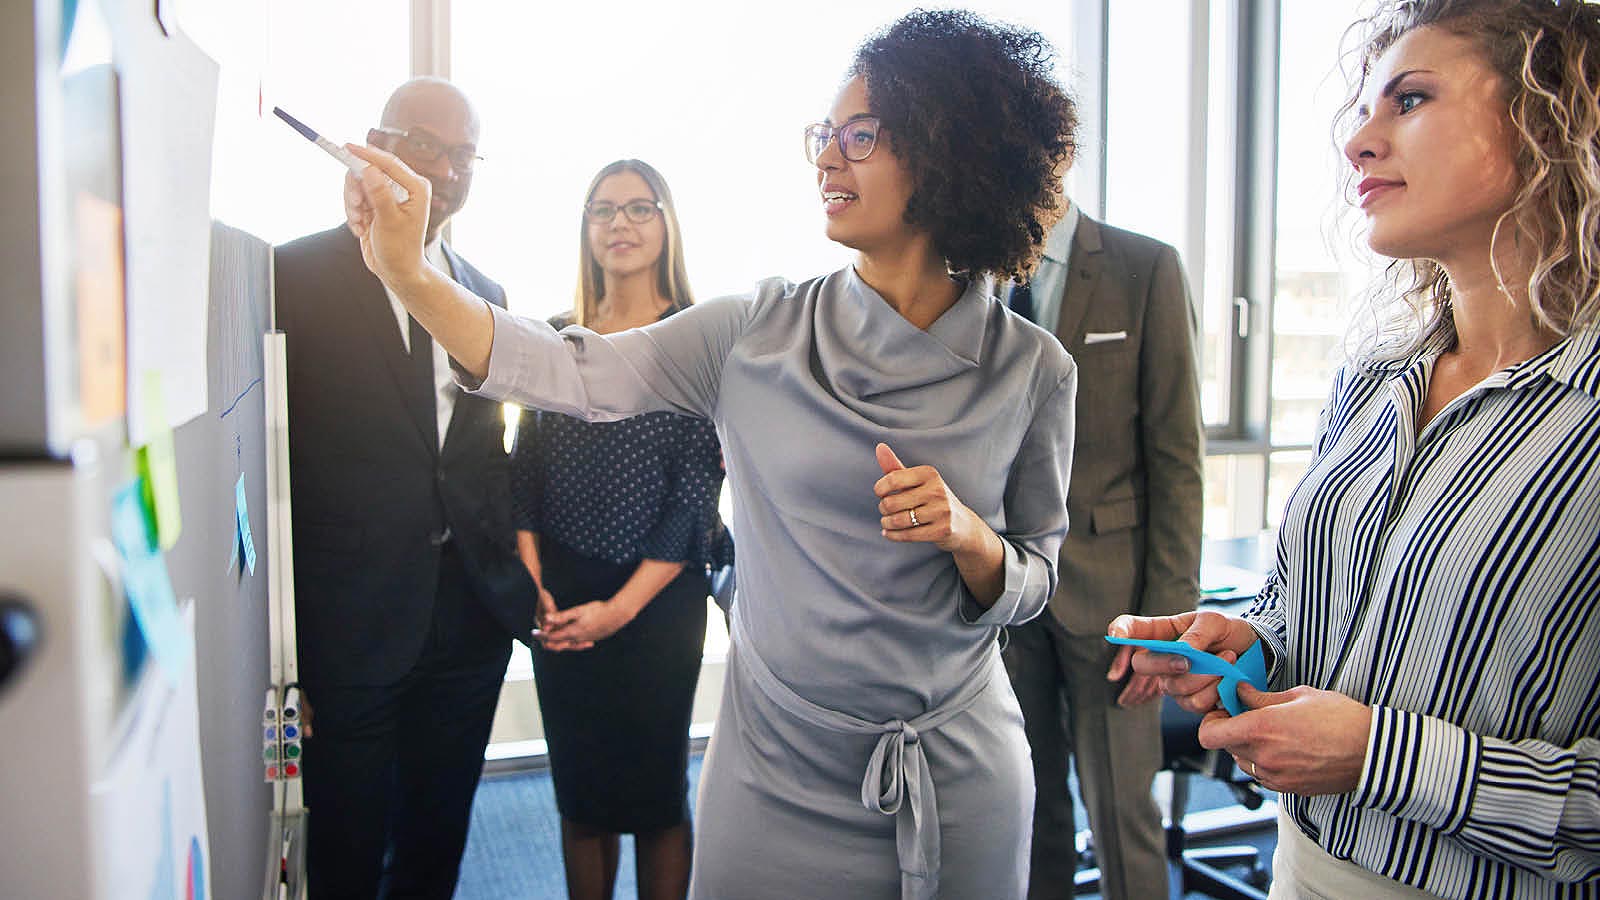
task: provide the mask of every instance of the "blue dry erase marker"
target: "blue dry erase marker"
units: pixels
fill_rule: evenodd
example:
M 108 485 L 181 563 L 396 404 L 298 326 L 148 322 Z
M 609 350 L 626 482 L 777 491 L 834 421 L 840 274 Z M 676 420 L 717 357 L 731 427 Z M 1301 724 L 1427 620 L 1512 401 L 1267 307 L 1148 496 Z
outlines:
M 342 163 L 359 179 L 369 163 L 355 156 L 342 146 L 330 141 L 280 108 L 275 106 L 273 113 L 302 135 Z M 409 192 L 402 186 L 390 179 L 391 191 L 397 202 L 404 202 L 409 199 Z
M 1245 710 L 1237 695 L 1237 685 L 1243 681 L 1263 692 L 1268 688 L 1265 660 L 1259 640 L 1253 643 L 1234 665 L 1213 654 L 1196 649 L 1184 642 L 1126 638 L 1107 636 L 1105 640 L 1114 644 L 1135 646 L 1157 652 L 1183 656 L 1190 660 L 1190 672 L 1194 674 L 1218 676 L 1222 679 L 1218 686 L 1220 700 L 1230 715 L 1240 715 Z

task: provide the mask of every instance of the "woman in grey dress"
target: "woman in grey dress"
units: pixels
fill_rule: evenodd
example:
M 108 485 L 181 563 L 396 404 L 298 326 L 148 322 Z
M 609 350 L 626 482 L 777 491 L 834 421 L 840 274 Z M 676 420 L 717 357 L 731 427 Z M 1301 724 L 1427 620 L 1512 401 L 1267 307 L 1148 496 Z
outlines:
M 997 653 L 1000 627 L 1036 616 L 1054 589 L 1071 458 L 1076 369 L 1056 340 L 993 299 L 991 277 L 1027 275 L 1062 208 L 1059 177 L 1072 157 L 1075 109 L 1051 76 L 1049 47 L 1038 34 L 985 22 L 967 13 L 918 11 L 864 42 L 826 121 L 805 130 L 830 238 L 857 251 L 852 267 L 798 284 L 768 279 L 748 295 L 702 303 L 649 327 L 607 335 L 510 316 L 486 306 L 427 265 L 420 252 L 428 185 L 387 154 L 355 148 L 374 167 L 346 189 L 347 211 L 368 263 L 457 361 L 465 384 L 486 394 L 599 422 L 663 409 L 712 419 L 722 440 L 741 547 L 729 674 L 702 776 L 691 896 L 698 898 L 1019 898 L 1025 894 L 1033 786 L 1021 715 Z M 386 175 L 411 190 L 411 201 L 397 204 L 387 190 Z

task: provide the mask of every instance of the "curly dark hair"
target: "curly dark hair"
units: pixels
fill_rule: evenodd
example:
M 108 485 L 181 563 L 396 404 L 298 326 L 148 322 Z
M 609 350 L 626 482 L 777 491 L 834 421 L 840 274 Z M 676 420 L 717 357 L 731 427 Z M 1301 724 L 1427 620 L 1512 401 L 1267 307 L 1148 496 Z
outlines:
M 912 175 L 913 191 L 904 215 L 907 224 L 927 230 L 952 271 L 1026 279 L 1041 255 L 1045 236 L 1065 211 L 1060 176 L 1074 155 L 1078 117 L 1074 102 L 1052 75 L 1053 48 L 1038 32 L 985 20 L 966 10 L 916 10 L 871 36 L 858 49 L 848 75 L 864 77 L 872 113 L 881 120 L 896 154 Z

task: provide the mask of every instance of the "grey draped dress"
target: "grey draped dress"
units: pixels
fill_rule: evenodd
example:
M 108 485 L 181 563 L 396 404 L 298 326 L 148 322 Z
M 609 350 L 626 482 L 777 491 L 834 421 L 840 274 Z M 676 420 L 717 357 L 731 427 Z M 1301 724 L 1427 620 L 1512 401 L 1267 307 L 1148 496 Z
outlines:
M 599 422 L 660 410 L 710 418 L 719 432 L 733 496 L 733 530 L 739 543 L 733 644 L 722 705 L 701 776 L 691 896 L 700 900 L 827 898 L 1021 898 L 1026 891 L 1033 785 L 1021 714 L 997 653 L 1000 627 L 1038 615 L 1055 589 L 1057 553 L 1067 527 L 1066 500 L 1073 442 L 1076 367 L 1054 337 L 1003 307 L 980 278 L 926 331 L 913 326 L 850 268 L 796 285 L 773 278 L 751 294 L 705 302 L 646 328 L 606 335 L 493 312 L 495 331 L 488 375 L 478 392 Z M 882 440 L 909 466 L 934 465 L 956 496 L 1004 539 L 1004 592 L 988 610 L 976 604 L 949 554 L 928 543 L 897 543 L 883 538 L 873 485 L 882 476 L 873 448 Z

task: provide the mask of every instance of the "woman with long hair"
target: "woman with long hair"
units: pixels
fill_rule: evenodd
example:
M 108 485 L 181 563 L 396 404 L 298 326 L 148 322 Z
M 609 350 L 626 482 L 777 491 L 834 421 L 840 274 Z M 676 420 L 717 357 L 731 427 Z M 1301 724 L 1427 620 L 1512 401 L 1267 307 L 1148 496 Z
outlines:
M 638 897 L 671 900 L 687 892 L 692 847 L 687 800 L 688 729 L 704 642 L 709 569 L 729 563 L 732 546 L 716 512 L 723 476 L 717 436 L 711 422 L 658 411 L 616 422 L 590 422 L 553 412 L 524 410 L 510 467 L 519 552 L 540 588 L 535 680 L 561 822 L 561 842 L 569 896 L 578 900 L 608 900 L 614 892 L 621 833 L 634 834 Z M 580 279 L 573 310 L 550 321 L 557 329 L 574 323 L 604 335 L 664 320 L 692 305 L 675 205 L 666 182 L 654 168 L 638 160 L 619 160 L 599 170 L 585 195 L 579 238 Z
M 698 898 L 1021 898 L 1026 888 L 1033 785 L 1021 715 L 997 651 L 1001 627 L 1036 616 L 1054 591 L 1071 459 L 1076 370 L 1058 340 L 995 300 L 992 276 L 1026 276 L 1064 206 L 1059 176 L 1071 159 L 1076 118 L 1072 103 L 1053 78 L 1051 50 L 1040 35 L 957 12 L 916 10 L 863 43 L 827 117 L 803 132 L 828 237 L 856 252 L 852 266 L 805 282 L 763 281 L 752 294 L 703 303 L 642 329 L 603 334 L 496 314 L 426 266 L 418 239 L 427 186 L 390 155 L 362 149 L 373 169 L 346 187 L 347 211 L 370 265 L 487 394 L 601 421 L 662 409 L 712 420 L 722 438 L 740 548 L 728 675 L 700 786 L 691 895 Z M 397 204 L 386 189 L 389 177 L 411 190 L 412 200 Z
M 1370 318 L 1367 340 L 1336 378 L 1307 473 L 1288 500 L 1279 534 L 1275 572 L 1243 618 L 1211 612 L 1113 622 L 1112 634 L 1182 641 L 1233 658 L 1259 640 L 1268 651 L 1272 692 L 1239 689 L 1248 711 L 1232 718 L 1217 710 L 1216 679 L 1190 675 L 1178 657 L 1140 651 L 1133 662 L 1190 710 L 1207 713 L 1200 741 L 1231 752 L 1243 770 L 1282 795 L 1272 897 L 1600 897 L 1600 456 L 1600 10 L 1588 4 L 1539 0 L 1412 0 L 1388 4 L 1366 22 L 1345 148 L 1352 199 L 1365 214 L 1370 248 L 1391 259 L 1391 288 Z

